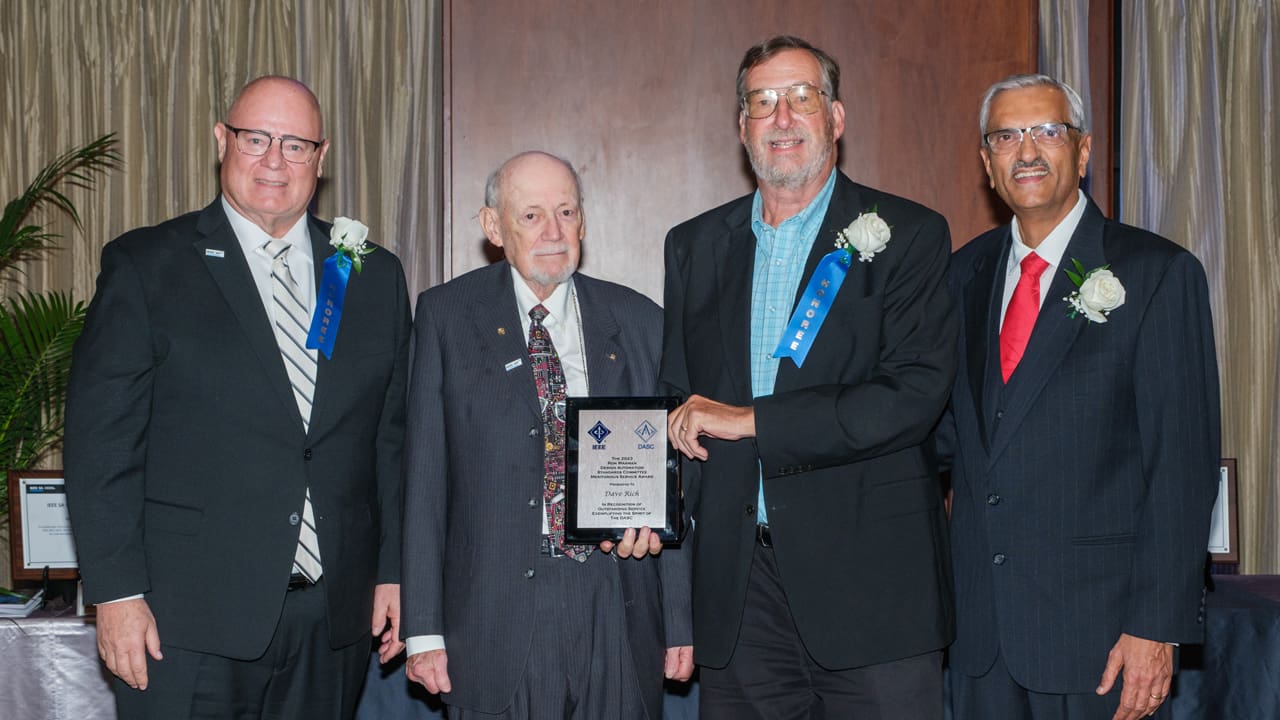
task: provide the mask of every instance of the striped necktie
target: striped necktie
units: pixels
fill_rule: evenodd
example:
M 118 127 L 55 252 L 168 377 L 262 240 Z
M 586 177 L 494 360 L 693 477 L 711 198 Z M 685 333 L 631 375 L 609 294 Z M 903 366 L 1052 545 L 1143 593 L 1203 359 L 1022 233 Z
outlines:
M 271 259 L 272 307 L 269 314 L 273 321 L 274 332 L 297 405 L 305 432 L 309 430 L 317 366 L 316 350 L 306 349 L 307 328 L 309 324 L 311 302 L 304 295 L 290 272 L 287 259 L 292 244 L 274 238 L 258 248 L 256 252 Z M 318 581 L 323 571 L 321 567 L 319 545 L 311 499 L 308 487 L 304 496 L 303 514 L 301 518 L 299 542 L 295 552 L 294 569 L 313 582 Z

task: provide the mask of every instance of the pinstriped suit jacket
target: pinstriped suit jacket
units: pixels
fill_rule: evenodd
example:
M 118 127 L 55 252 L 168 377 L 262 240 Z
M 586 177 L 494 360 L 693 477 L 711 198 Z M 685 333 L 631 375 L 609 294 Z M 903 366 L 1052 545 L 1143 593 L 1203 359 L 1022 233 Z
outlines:
M 963 316 L 959 369 L 950 406 L 939 434 L 942 455 L 953 459 L 952 551 L 956 586 L 958 635 L 950 653 L 952 670 L 978 676 L 991 667 L 998 649 L 1016 682 L 1039 693 L 1086 693 L 1096 688 L 1110 649 L 1122 633 L 1165 642 L 1199 642 L 1203 634 L 1203 565 L 1220 448 L 1218 379 L 1206 281 L 1197 258 L 1162 237 L 1108 220 L 1091 201 L 1065 252 L 1062 267 L 1077 259 L 1088 270 L 1107 264 L 1126 289 L 1127 299 L 1103 324 L 1070 317 L 1063 298 L 1075 289 L 1063 271 L 1055 276 L 1019 366 L 1006 385 L 1000 379 L 998 339 L 1002 284 L 1012 239 L 1008 225 L 983 234 L 954 254 L 947 281 Z
M 532 585 L 541 577 L 525 575 L 539 555 L 544 464 L 541 414 L 508 263 L 504 261 L 468 273 L 421 294 L 417 305 L 405 452 L 405 521 L 402 596 L 402 635 L 445 635 L 452 689 L 447 703 L 494 714 L 507 707 L 522 676 L 535 625 Z M 653 302 L 622 286 L 577 274 L 575 278 L 592 396 L 653 395 L 656 388 L 661 337 L 661 312 Z M 667 548 L 660 557 L 617 563 L 626 606 L 618 608 L 618 622 L 627 621 L 636 674 L 650 717 L 661 717 L 662 650 L 666 647 L 692 644 L 689 613 L 688 563 L 681 551 Z M 505 367 L 514 359 L 525 360 L 516 368 Z

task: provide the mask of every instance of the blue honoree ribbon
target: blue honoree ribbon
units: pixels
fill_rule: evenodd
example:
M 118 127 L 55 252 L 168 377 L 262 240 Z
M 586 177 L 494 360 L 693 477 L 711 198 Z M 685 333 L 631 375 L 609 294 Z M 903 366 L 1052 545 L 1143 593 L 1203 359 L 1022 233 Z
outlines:
M 353 263 L 339 252 L 325 259 L 317 303 L 306 343 L 307 348 L 319 349 L 327 359 L 331 358 L 340 323 L 346 291 Z
M 838 249 L 824 256 L 817 267 L 774 353 L 775 358 L 791 357 L 798 367 L 802 366 L 815 339 L 846 276 L 852 257 L 848 250 Z

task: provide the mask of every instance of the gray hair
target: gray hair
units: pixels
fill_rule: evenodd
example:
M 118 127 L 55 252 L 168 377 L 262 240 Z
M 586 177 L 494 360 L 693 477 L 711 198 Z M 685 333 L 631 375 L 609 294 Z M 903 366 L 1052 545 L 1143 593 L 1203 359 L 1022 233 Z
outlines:
M 779 35 L 749 48 L 743 57 L 737 77 L 737 96 L 740 104 L 746 95 L 745 76 L 750 70 L 764 63 L 779 53 L 789 50 L 803 50 L 809 52 L 817 61 L 821 70 L 822 90 L 827 94 L 829 102 L 839 100 L 839 89 L 840 69 L 835 60 L 828 54 L 800 38 L 788 35 Z
M 582 182 L 578 173 L 572 164 L 567 160 L 549 152 L 534 150 L 522 152 L 510 158 L 504 162 L 488 176 L 485 187 L 484 203 L 486 207 L 497 209 L 502 198 L 502 191 L 507 175 L 508 168 L 516 161 L 530 156 L 539 155 L 555 161 L 564 166 L 570 173 L 574 182 L 579 204 L 583 202 Z
M 980 112 L 980 132 L 985 144 L 985 136 L 988 131 L 987 124 L 989 120 L 991 106 L 996 95 L 1007 90 L 1036 87 L 1050 87 L 1059 90 L 1066 97 L 1069 107 L 1068 122 L 1082 134 L 1089 133 L 1083 104 L 1079 95 L 1069 85 L 1044 74 L 1014 74 L 992 85 L 984 95 Z

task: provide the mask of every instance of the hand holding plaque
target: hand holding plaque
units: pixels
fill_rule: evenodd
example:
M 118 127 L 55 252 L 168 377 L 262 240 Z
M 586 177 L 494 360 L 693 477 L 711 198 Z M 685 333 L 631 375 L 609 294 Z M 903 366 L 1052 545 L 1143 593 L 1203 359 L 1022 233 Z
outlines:
M 570 397 L 566 404 L 565 534 L 570 542 L 595 542 L 621 539 L 627 528 L 649 527 L 666 544 L 677 544 L 682 533 L 679 462 L 676 452 L 667 439 L 667 414 L 679 404 L 675 397 L 590 398 Z

